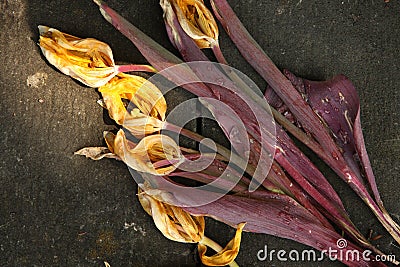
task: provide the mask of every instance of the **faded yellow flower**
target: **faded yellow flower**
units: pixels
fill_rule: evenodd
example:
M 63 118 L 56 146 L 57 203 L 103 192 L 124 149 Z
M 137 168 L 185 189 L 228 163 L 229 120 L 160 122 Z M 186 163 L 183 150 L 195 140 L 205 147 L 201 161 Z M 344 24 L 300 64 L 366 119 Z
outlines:
M 242 231 L 246 223 L 240 223 L 237 228 L 234 238 L 223 248 L 209 238 L 204 235 L 205 223 L 204 216 L 195 216 L 185 211 L 181 208 L 167 203 L 169 197 L 167 192 L 149 187 L 149 185 L 146 181 L 145 183 L 138 187 L 138 197 L 141 204 L 144 209 L 153 219 L 156 226 L 162 233 L 166 237 L 174 241 L 186 243 L 198 243 L 198 249 L 200 258 L 203 264 L 210 266 L 223 266 L 227 265 L 234 266 L 238 266 L 234 261 L 239 252 Z M 206 256 L 207 246 L 218 252 L 211 256 Z
M 174 140 L 167 136 L 159 134 L 152 135 L 144 137 L 137 145 L 127 139 L 123 130 L 119 130 L 116 136 L 109 132 L 106 132 L 104 137 L 110 151 L 121 159 L 128 166 L 138 171 L 156 175 L 165 175 L 170 173 L 176 169 L 184 160 L 184 157 L 181 153 L 180 149 L 177 145 Z
M 123 126 L 136 136 L 139 137 L 159 131 L 163 128 L 167 107 L 165 99 L 158 88 L 144 78 L 139 76 L 120 73 L 105 85 L 100 87 L 98 91 L 102 94 L 105 107 L 108 109 L 110 117 L 115 120 L 118 124 Z M 131 102 L 137 107 L 128 112 L 123 101 L 124 99 Z
M 39 44 L 43 54 L 49 62 L 63 73 L 70 76 L 88 86 L 93 87 L 98 87 L 105 84 L 118 73 L 114 61 L 111 48 L 107 44 L 92 38 L 83 39 L 67 34 L 61 32 L 55 29 L 40 25 L 39 27 L 40 39 Z
M 209 48 L 218 43 L 218 27 L 212 14 L 208 8 L 207 8 L 202 0 L 161 0 L 160 3 L 164 11 L 164 16 L 171 28 L 176 38 L 177 33 L 175 31 L 172 20 L 172 12 L 174 12 L 181 27 L 196 43 L 201 48 Z
M 203 216 L 193 216 L 186 212 L 182 208 L 164 203 L 156 199 L 142 191 L 139 186 L 138 192 L 139 190 L 138 197 L 140 202 L 145 211 L 150 215 L 151 215 L 157 228 L 162 232 L 165 237 L 174 241 L 186 243 L 197 243 L 204 238 L 205 221 Z

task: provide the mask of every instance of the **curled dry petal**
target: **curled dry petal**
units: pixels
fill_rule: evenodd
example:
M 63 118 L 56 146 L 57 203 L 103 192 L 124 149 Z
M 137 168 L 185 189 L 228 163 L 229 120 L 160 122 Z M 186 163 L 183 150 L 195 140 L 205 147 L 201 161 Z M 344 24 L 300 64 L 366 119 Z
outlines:
M 167 136 L 159 134 L 152 135 L 144 137 L 137 145 L 127 139 L 123 130 L 119 130 L 116 136 L 108 132 L 105 133 L 104 137 L 109 148 L 109 150 L 115 154 L 131 168 L 141 172 L 149 173 L 155 175 L 165 175 L 170 173 L 176 169 L 184 160 L 184 158 L 174 140 Z M 156 166 L 153 164 L 162 160 L 164 164 Z
M 226 266 L 234 261 L 239 252 L 241 237 L 242 230 L 246 223 L 240 223 L 237 228 L 236 233 L 233 239 L 228 243 L 224 249 L 220 251 L 216 254 L 212 256 L 205 256 L 207 249 L 206 242 L 203 243 L 202 241 L 198 244 L 198 248 L 199 254 L 201 260 L 204 265 L 213 266 Z
M 115 120 L 118 124 L 123 126 L 132 132 L 135 136 L 140 137 L 160 130 L 163 128 L 167 106 L 164 97 L 158 88 L 144 78 L 139 76 L 120 73 L 105 85 L 100 87 L 99 90 L 103 97 L 103 102 L 109 112 L 110 117 Z M 136 106 L 131 112 L 128 112 L 124 104 L 123 99 L 128 100 Z
M 171 20 L 172 19 L 171 12 L 175 13 L 181 27 L 196 43 L 201 48 L 209 48 L 214 44 L 218 42 L 218 36 L 219 34 L 216 22 L 210 10 L 207 8 L 202 0 L 161 0 L 160 4 L 164 11 L 164 17 L 170 27 L 168 31 L 173 43 L 177 40 L 174 38 L 179 38 L 175 28 Z
M 108 148 L 104 147 L 86 147 L 79 150 L 74 153 L 76 155 L 80 155 L 84 156 L 93 160 L 100 160 L 104 158 L 108 158 L 119 159 L 119 157 L 112 153 Z
M 39 27 L 40 39 L 39 44 L 43 54 L 49 62 L 63 73 L 70 76 L 88 86 L 93 87 L 98 87 L 105 84 L 119 72 L 116 69 L 111 49 L 107 44 L 92 38 L 81 39 L 71 35 L 63 33 L 55 29 L 40 25 Z
M 138 197 L 142 206 L 147 213 L 152 216 L 156 227 L 162 232 L 165 237 L 174 241 L 186 243 L 197 243 L 204 238 L 205 221 L 203 216 L 193 216 L 179 207 L 167 204 L 160 201 L 147 194 L 139 188 Z
M 139 138 L 146 136 L 146 135 L 154 133 L 159 131 L 163 129 L 164 127 L 165 122 L 156 118 L 145 115 L 138 110 L 140 109 L 133 109 L 127 117 L 125 118 L 124 127 L 130 131 L 133 135 Z

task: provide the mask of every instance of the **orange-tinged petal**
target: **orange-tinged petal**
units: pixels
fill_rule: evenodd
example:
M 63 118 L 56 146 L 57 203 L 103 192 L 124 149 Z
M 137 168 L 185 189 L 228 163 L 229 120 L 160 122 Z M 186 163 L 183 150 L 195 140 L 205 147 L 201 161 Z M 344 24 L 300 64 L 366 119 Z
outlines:
M 130 101 L 140 109 L 140 111 L 147 115 L 164 120 L 166 111 L 166 102 L 160 90 L 154 85 L 141 76 L 120 73 L 107 84 L 99 88 L 99 90 L 103 96 L 112 96 L 120 99 L 116 106 L 122 109 L 123 103 L 121 99 L 126 99 Z M 105 103 L 108 107 L 106 100 Z
M 170 173 L 176 169 L 184 160 L 184 158 L 174 140 L 167 136 L 159 134 L 152 135 L 144 137 L 137 145 L 127 139 L 123 130 L 119 130 L 116 136 L 110 133 L 105 133 L 105 138 L 110 151 L 116 155 L 130 167 L 138 171 L 148 173 L 155 175 L 165 175 Z M 162 164 L 156 164 L 162 162 Z
M 49 62 L 63 73 L 70 76 L 91 87 L 98 87 L 105 84 L 119 72 L 116 69 L 111 49 L 107 44 L 92 38 L 83 39 L 67 34 L 61 32 L 55 29 L 40 25 L 39 27 L 40 39 L 39 44 L 43 54 Z
M 156 132 L 158 132 L 164 128 L 164 126 L 165 122 L 160 120 L 156 118 L 145 115 L 138 110 L 140 109 L 134 109 L 130 112 L 129 116 L 126 116 L 124 122 L 124 127 L 130 131 L 133 135 L 139 138 L 141 138 L 147 135 L 152 134 Z
M 220 251 L 216 254 L 212 256 L 206 256 L 207 247 L 205 242 L 200 241 L 198 245 L 198 249 L 200 258 L 203 264 L 209 266 L 224 266 L 229 264 L 233 262 L 237 256 L 239 252 L 240 245 L 241 239 L 241 234 L 245 223 L 240 223 L 237 228 L 235 236 L 226 246 L 224 249 Z
M 213 44 L 218 42 L 218 27 L 212 14 L 208 8 L 207 8 L 202 0 L 161 0 L 160 3 L 164 11 L 164 15 L 167 19 L 171 19 L 169 12 L 175 12 L 176 16 L 181 27 L 196 43 L 201 48 L 210 48 Z M 172 26 L 173 31 L 175 30 Z
M 140 203 L 146 212 L 151 215 L 157 228 L 162 232 L 165 237 L 174 241 L 186 243 L 196 243 L 203 239 L 204 235 L 205 221 L 203 216 L 192 216 L 181 208 L 160 201 L 146 193 L 139 186 L 139 191 L 138 195 Z
M 108 110 L 111 118 L 115 120 L 118 124 L 122 125 L 129 130 L 137 137 L 141 137 L 148 134 L 156 132 L 162 129 L 164 123 L 167 106 L 165 99 L 158 88 L 144 78 L 139 76 L 120 73 L 105 85 L 99 88 L 99 92 L 102 94 L 104 104 Z M 131 102 L 137 107 L 130 112 L 128 112 L 123 101 L 125 99 Z

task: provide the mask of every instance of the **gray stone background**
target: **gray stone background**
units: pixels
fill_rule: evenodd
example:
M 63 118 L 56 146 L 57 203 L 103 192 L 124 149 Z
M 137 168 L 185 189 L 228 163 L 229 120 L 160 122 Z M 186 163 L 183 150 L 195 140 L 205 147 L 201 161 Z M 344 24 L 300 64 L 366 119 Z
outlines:
M 0 265 L 5 266 L 104 266 L 103 260 L 114 266 L 199 266 L 194 245 L 169 241 L 156 229 L 150 217 L 143 211 L 136 198 L 136 186 L 128 170 L 122 163 L 110 160 L 96 162 L 72 154 L 81 147 L 104 145 L 101 132 L 116 128 L 96 102 L 100 95 L 93 89 L 87 88 L 57 71 L 44 60 L 37 45 L 38 36 L 37 25 L 44 24 L 80 37 L 94 37 L 111 45 L 116 61 L 146 63 L 134 46 L 102 18 L 96 6 L 90 1 L 1 0 L 0 5 L 0 57 L 2 61 L 0 76 L 1 103 L 0 108 L 1 131 L 0 190 Z M 362 121 L 366 143 L 382 196 L 388 210 L 398 219 L 400 215 L 398 198 L 400 137 L 399 132 L 400 4 L 397 0 L 356 0 L 318 1 L 310 0 L 250 1 L 228 0 L 255 38 L 280 68 L 286 68 L 305 78 L 321 80 L 343 73 L 355 83 L 361 99 Z M 156 0 L 113 1 L 108 4 L 168 49 L 173 50 L 166 36 L 161 11 Z M 306 262 L 259 262 L 255 254 L 266 245 L 271 249 L 303 249 L 308 248 L 291 241 L 260 234 L 244 233 L 237 262 L 242 266 L 342 266 L 337 262 L 312 263 Z M 361 201 L 329 170 L 324 171 L 337 189 L 357 226 L 367 235 L 370 229 L 384 237 L 375 242 L 382 251 L 396 254 L 400 260 L 400 250 Z M 241 58 L 223 32 L 221 38 L 222 47 L 233 66 L 243 71 L 264 88 L 264 83 Z M 208 220 L 206 234 L 224 245 L 233 235 L 235 230 L 212 220 Z M 170 107 L 189 97 L 187 93 L 178 90 L 166 97 Z

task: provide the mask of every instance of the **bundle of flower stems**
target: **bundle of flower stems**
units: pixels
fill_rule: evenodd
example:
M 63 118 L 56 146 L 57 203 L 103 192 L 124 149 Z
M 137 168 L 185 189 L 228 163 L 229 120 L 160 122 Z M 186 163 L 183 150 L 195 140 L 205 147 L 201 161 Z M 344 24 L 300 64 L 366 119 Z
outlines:
M 385 209 L 381 200 L 365 147 L 360 122 L 360 104 L 355 88 L 345 76 L 339 75 L 328 81 L 312 81 L 297 77 L 288 71 L 280 71 L 242 25 L 226 0 L 211 0 L 212 11 L 200 0 L 160 0 L 166 27 L 171 42 L 180 53 L 182 58 L 176 57 L 123 18 L 103 2 L 95 0 L 103 16 L 135 45 L 150 65 L 116 65 L 110 48 L 106 43 L 90 38 L 82 39 L 45 26 L 39 26 L 41 49 L 47 60 L 62 72 L 90 87 L 97 88 L 103 97 L 98 102 L 121 128 L 117 133 L 105 132 L 104 137 L 107 147 L 86 147 L 75 153 L 97 160 L 111 158 L 123 161 L 138 177 L 138 198 L 144 209 L 154 220 L 155 225 L 169 239 L 180 242 L 197 243 L 199 255 L 203 264 L 211 266 L 237 266 L 235 259 L 239 252 L 242 231 L 268 234 L 297 241 L 323 252 L 335 247 L 343 232 L 349 240 L 341 255 L 368 250 L 372 253 L 369 259 L 345 257 L 338 258 L 348 266 L 386 266 L 373 258 L 379 255 L 386 255 L 371 244 L 353 224 L 339 196 L 321 172 L 297 146 L 293 140 L 300 141 L 317 155 L 350 186 L 372 211 L 396 242 L 400 244 L 400 228 Z M 199 102 L 210 111 L 230 143 L 230 149 L 217 144 L 208 148 L 215 153 L 206 153 L 183 147 L 168 134 L 177 133 L 204 145 L 204 137 L 167 121 L 167 103 L 158 83 L 162 78 L 196 95 Z M 219 31 L 216 18 L 225 30 L 242 55 L 265 80 L 268 84 L 264 94 L 246 76 L 230 67 L 218 44 Z M 238 229 L 235 236 L 224 248 L 204 235 L 206 215 Z M 219 64 L 211 62 L 201 49 L 212 49 Z M 214 256 L 207 253 L 207 246 L 215 251 Z M 153 76 L 147 80 L 140 72 Z

